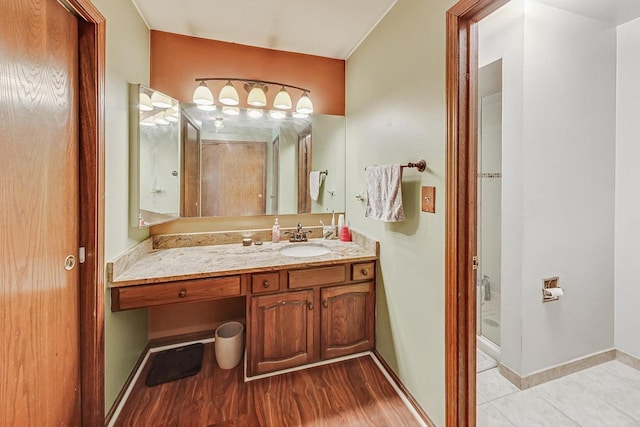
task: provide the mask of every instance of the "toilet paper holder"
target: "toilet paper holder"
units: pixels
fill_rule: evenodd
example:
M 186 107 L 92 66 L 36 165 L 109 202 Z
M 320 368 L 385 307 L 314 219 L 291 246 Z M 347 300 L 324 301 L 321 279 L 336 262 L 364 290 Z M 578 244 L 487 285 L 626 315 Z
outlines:
M 543 279 L 542 298 L 543 303 L 552 301 L 556 301 L 565 294 L 563 288 L 559 287 L 559 277 L 550 277 L 552 278 Z

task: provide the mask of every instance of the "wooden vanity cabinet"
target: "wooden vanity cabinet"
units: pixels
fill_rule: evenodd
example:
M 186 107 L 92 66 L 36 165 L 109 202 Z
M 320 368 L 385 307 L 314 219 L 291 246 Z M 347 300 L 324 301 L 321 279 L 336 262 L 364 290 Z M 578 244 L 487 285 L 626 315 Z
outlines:
M 375 341 L 375 262 L 348 263 L 323 267 L 311 267 L 303 269 L 280 270 L 280 293 L 250 295 L 248 305 L 248 320 L 247 376 L 252 376 L 373 349 Z M 260 285 L 265 278 L 263 273 L 252 274 L 251 281 L 261 293 Z
M 375 316 L 374 282 L 369 282 L 331 287 L 321 289 L 321 347 L 321 359 L 328 359 L 371 349 L 374 344 L 375 322 Z
M 279 370 L 309 363 L 314 359 L 314 317 L 313 290 L 299 291 L 257 296 L 251 297 L 250 340 L 250 354 L 249 367 L 252 375 Z

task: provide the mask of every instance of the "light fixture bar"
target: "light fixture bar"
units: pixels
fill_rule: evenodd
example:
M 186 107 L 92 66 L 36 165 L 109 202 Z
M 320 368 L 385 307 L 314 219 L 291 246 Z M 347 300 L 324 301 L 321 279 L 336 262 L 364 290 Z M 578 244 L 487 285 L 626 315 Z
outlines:
M 196 82 L 217 81 L 237 81 L 247 83 L 253 83 L 282 86 L 298 90 L 304 92 L 311 93 L 310 89 L 307 89 L 291 85 L 277 82 L 261 80 L 247 79 L 240 78 L 234 77 L 209 77 L 205 78 L 196 78 L 195 80 Z

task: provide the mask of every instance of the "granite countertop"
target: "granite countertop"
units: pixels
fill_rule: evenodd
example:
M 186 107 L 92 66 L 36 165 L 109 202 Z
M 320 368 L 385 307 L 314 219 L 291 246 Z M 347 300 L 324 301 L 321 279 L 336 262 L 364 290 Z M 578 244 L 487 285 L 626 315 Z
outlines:
M 342 242 L 338 240 L 311 239 L 307 242 L 293 243 L 286 241 L 278 243 L 265 242 L 261 245 L 243 246 L 239 243 L 160 249 L 153 249 L 148 239 L 107 265 L 109 287 L 117 287 L 220 276 L 224 275 L 275 270 L 283 267 L 290 268 L 329 265 L 353 261 L 377 260 L 377 243 L 365 237 L 358 237 L 357 242 Z M 332 250 L 329 254 L 302 258 L 286 256 L 279 253 L 281 249 L 293 245 L 304 245 L 309 243 L 324 245 Z

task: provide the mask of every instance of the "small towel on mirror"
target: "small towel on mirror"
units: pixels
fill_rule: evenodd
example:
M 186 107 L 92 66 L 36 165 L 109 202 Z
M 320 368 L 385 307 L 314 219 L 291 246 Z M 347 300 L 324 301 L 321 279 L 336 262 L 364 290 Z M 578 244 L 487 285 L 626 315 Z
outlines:
M 309 181 L 310 197 L 313 201 L 317 201 L 319 196 L 320 187 L 325 176 L 319 171 L 311 171 L 309 177 Z
M 405 220 L 403 207 L 401 186 L 402 180 L 402 168 L 400 164 L 391 165 L 371 166 L 366 168 L 367 205 L 365 211 L 365 217 L 390 222 L 397 222 Z

